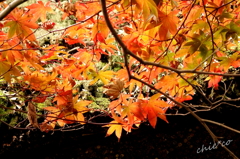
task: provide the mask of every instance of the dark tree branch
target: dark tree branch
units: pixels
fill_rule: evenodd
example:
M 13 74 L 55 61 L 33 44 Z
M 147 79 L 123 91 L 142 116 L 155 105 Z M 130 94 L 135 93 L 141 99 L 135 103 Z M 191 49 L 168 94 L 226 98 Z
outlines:
M 12 2 L 0 13 L 0 20 L 4 20 L 2 19 L 4 18 L 13 10 L 19 5 L 29 0 L 16 0 Z
M 240 133 L 240 131 L 238 130 L 225 125 L 211 120 L 203 119 L 202 118 L 203 121 L 211 123 L 225 128 L 235 132 L 238 133 Z

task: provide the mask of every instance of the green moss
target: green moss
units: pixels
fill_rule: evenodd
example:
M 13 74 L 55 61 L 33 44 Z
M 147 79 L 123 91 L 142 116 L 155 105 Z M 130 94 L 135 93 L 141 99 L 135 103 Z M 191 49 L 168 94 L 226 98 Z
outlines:
M 98 105 L 99 105 L 105 109 L 109 106 L 110 102 L 108 98 L 96 98 L 96 100 L 95 100 Z
M 0 120 L 6 122 L 7 120 L 7 116 L 9 113 L 9 111 L 2 108 L 0 108 Z M 5 97 L 1 97 L 0 100 L 0 105 L 6 107 L 7 105 L 7 99 Z M 0 96 L 3 96 L 4 95 L 2 91 L 0 91 Z M 1 121 L 0 123 L 1 125 Z
M 13 115 L 15 111 L 10 109 L 8 109 L 0 108 L 0 120 L 8 123 L 13 126 L 17 124 L 18 118 L 16 115 Z M 8 97 L 4 97 L 4 94 L 1 90 L 0 92 L 0 105 L 7 108 L 15 108 L 15 106 L 11 105 L 10 101 L 6 98 Z M 0 122 L 0 126 L 2 123 L 3 122 Z
M 93 102 L 87 106 L 89 107 L 87 108 L 94 109 L 100 109 L 100 106 L 96 104 L 98 103 Z
M 109 106 L 110 102 L 108 98 L 95 98 L 95 101 L 91 103 L 88 107 L 91 109 L 93 109 L 93 111 L 97 109 L 103 110 L 107 110 L 108 106 Z
M 123 63 L 123 58 L 120 56 L 116 56 L 114 55 L 110 57 L 110 61 L 111 69 L 116 72 L 121 69 L 122 69 L 122 67 L 121 63 Z
M 18 116 L 15 116 L 11 118 L 9 125 L 14 126 L 18 123 Z

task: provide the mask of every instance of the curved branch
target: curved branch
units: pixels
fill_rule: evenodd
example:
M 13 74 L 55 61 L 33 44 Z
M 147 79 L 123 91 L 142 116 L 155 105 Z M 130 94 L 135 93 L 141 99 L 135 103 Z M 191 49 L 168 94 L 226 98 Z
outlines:
M 4 20 L 2 19 L 4 18 L 13 10 L 19 5 L 29 0 L 16 0 L 12 2 L 0 13 L 0 20 Z
M 112 34 L 123 50 L 124 60 L 125 66 L 127 70 L 128 74 L 129 80 L 131 79 L 131 75 L 130 70 L 128 64 L 127 57 L 128 53 L 129 55 L 134 54 L 129 50 L 128 49 L 121 39 L 119 37 L 117 34 L 117 33 L 113 27 L 110 20 L 108 16 L 106 2 L 105 0 L 100 0 L 101 2 L 102 10 L 104 18 L 108 27 Z

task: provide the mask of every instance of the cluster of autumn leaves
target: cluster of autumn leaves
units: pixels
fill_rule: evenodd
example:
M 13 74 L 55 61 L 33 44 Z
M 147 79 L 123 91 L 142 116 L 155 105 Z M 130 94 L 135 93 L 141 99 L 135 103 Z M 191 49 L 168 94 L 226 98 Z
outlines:
M 83 114 L 91 110 L 87 107 L 92 101 L 80 100 L 75 88 L 77 80 L 89 80 L 91 85 L 101 82 L 105 88 L 104 92 L 111 100 L 109 107 L 109 115 L 113 118 L 112 122 L 105 126 L 109 127 L 107 135 L 111 134 L 115 131 L 119 139 L 123 129 L 128 132 L 133 128 L 148 120 L 152 127 L 156 127 L 157 117 L 167 122 L 165 114 L 168 109 L 176 105 L 172 100 L 162 100 L 163 95 L 154 91 L 143 83 L 144 82 L 159 90 L 180 103 L 191 99 L 195 92 L 194 86 L 199 85 L 196 79 L 209 81 L 208 86 L 216 88 L 223 77 L 214 75 L 207 75 L 199 77 L 199 74 L 191 73 L 180 74 L 175 70 L 190 70 L 203 72 L 226 73 L 230 67 L 240 67 L 239 53 L 236 49 L 238 44 L 238 36 L 240 35 L 239 2 L 235 1 L 223 0 L 184 1 L 180 0 L 163 1 L 157 4 L 152 0 L 113 0 L 107 1 L 108 14 L 114 28 L 119 31 L 118 35 L 131 53 L 151 64 L 144 65 L 138 60 L 129 55 L 125 56 L 128 63 L 121 62 L 122 68 L 116 72 L 109 69 L 110 63 L 102 67 L 98 66 L 102 54 L 113 56 L 119 56 L 123 57 L 123 53 L 112 36 L 101 12 L 101 3 L 94 1 L 78 1 L 74 3 L 64 2 L 55 3 L 39 1 L 24 8 L 16 8 L 1 21 L 0 42 L 0 77 L 10 85 L 14 82 L 18 83 L 24 88 L 40 92 L 38 95 L 34 95 L 29 103 L 29 120 L 32 125 L 46 132 L 54 129 L 56 125 L 62 127 L 67 124 L 78 123 L 83 124 L 88 123 Z M 77 53 L 70 55 L 64 46 L 59 45 L 58 43 L 43 47 L 39 45 L 40 37 L 35 37 L 35 32 L 43 29 L 50 33 L 62 32 L 60 38 L 70 45 L 80 43 L 85 47 L 78 48 Z M 47 19 L 47 14 L 54 14 L 54 9 L 62 12 L 62 20 L 74 20 L 75 24 L 62 29 L 55 29 L 55 22 Z M 51 105 L 42 108 L 48 112 L 43 123 L 37 123 L 37 117 L 33 102 L 42 103 L 47 99 L 53 100 Z M 2 10 L 8 6 L 4 1 L 0 5 Z M 143 81 L 128 78 L 129 74 Z M 88 41 L 93 41 L 93 45 L 87 45 Z M 230 55 L 227 51 L 235 52 Z M 41 25 L 36 24 L 40 21 Z

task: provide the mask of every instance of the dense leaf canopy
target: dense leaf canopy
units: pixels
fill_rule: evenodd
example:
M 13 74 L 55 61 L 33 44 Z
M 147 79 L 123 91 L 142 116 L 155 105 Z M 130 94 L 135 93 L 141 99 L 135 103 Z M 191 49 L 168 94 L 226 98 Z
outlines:
M 142 122 L 149 121 L 152 127 L 156 127 L 157 117 L 168 122 L 165 112 L 173 107 L 183 107 L 198 119 L 207 128 L 206 124 L 195 113 L 200 107 L 201 111 L 208 110 L 221 102 L 217 102 L 207 97 L 201 87 L 204 81 L 208 81 L 208 88 L 218 89 L 220 83 L 224 77 L 233 77 L 238 76 L 236 69 L 240 66 L 239 49 L 238 45 L 240 33 L 240 3 L 236 0 L 107 0 L 95 1 L 73 0 L 71 2 L 65 1 L 53 2 L 38 1 L 34 3 L 21 6 L 15 8 L 0 22 L 0 78 L 2 85 L 6 83 L 9 88 L 13 88 L 17 84 L 21 89 L 13 93 L 20 95 L 24 102 L 18 106 L 14 106 L 11 110 L 21 110 L 28 102 L 28 118 L 31 125 L 43 131 L 53 131 L 57 127 L 66 127 L 70 124 L 76 123 L 80 124 L 92 123 L 91 119 L 85 119 L 84 113 L 95 110 L 89 106 L 95 100 L 81 98 L 77 84 L 81 82 L 104 87 L 103 91 L 109 99 L 110 103 L 107 109 L 101 111 L 109 115 L 114 120 L 104 126 L 108 126 L 107 136 L 116 131 L 116 136 L 120 139 L 122 130 L 129 132 L 134 128 L 138 127 Z M 197 92 L 205 102 L 197 108 L 186 104 Z M 0 2 L 1 15 L 6 11 L 9 5 L 5 2 Z M 43 123 L 37 123 L 37 119 L 41 110 L 45 111 Z M 55 41 L 48 44 L 41 44 L 48 35 Z M 27 90 L 31 93 L 27 95 L 21 93 Z M 102 61 L 104 56 L 108 58 L 106 63 Z M 36 107 L 40 103 L 44 103 L 42 107 Z M 213 139 L 218 140 L 212 133 Z

